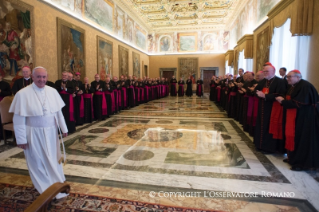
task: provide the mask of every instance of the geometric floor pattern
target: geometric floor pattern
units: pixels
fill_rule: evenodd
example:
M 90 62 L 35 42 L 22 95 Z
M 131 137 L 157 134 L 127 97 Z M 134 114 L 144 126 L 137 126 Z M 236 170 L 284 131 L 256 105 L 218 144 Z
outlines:
M 242 130 L 241 126 L 212 102 L 205 98 L 194 97 L 168 97 L 150 102 L 119 113 L 106 120 L 93 123 L 78 127 L 76 132 L 68 136 L 65 140 L 65 145 L 67 156 L 67 164 L 63 167 L 67 180 L 71 185 L 71 192 L 151 203 L 221 211 L 319 211 L 319 185 L 317 172 L 292 172 L 287 164 L 282 162 L 283 155 L 265 155 L 255 150 L 251 137 Z M 4 145 L 2 140 L 0 147 L 0 183 L 22 186 L 32 186 L 22 149 Z

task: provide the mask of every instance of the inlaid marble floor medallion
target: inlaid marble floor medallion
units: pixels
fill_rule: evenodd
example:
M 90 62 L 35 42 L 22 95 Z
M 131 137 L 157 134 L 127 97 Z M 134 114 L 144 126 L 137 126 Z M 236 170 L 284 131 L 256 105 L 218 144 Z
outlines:
M 207 99 L 193 96 L 192 98 L 180 97 L 169 97 L 149 102 L 119 113 L 106 120 L 95 122 L 78 127 L 76 132 L 65 138 L 65 148 L 67 155 L 66 164 L 63 168 L 67 180 L 71 185 L 72 190 L 83 194 L 112 197 L 168 205 L 177 205 L 182 207 L 201 208 L 222 211 L 313 211 L 319 210 L 319 181 L 318 172 L 292 172 L 287 164 L 282 161 L 283 155 L 264 155 L 256 150 L 251 137 L 243 131 L 241 126 L 216 105 Z M 0 145 L 0 183 L 6 183 L 23 186 L 32 186 L 24 156 L 23 150 L 16 147 Z M 173 197 L 167 198 L 153 197 L 149 192 L 216 192 L 258 192 L 256 198 L 247 198 L 207 196 L 184 198 Z M 282 192 L 290 192 L 294 194 L 292 197 L 278 198 L 262 196 L 263 192 L 277 193 Z

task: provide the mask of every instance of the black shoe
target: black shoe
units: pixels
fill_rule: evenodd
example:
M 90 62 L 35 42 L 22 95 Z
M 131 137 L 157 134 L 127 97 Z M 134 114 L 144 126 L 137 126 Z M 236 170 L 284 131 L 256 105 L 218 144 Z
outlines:
M 289 163 L 289 162 L 288 158 L 287 158 L 283 160 L 283 162 L 288 163 Z
M 303 171 L 303 169 L 299 167 L 293 166 L 291 168 L 292 171 Z

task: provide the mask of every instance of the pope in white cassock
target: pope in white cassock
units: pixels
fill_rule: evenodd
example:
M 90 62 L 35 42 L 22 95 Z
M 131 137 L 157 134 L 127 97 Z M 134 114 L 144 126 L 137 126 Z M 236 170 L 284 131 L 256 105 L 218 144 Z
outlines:
M 18 92 L 15 96 L 9 111 L 10 113 L 14 113 L 13 121 L 17 144 L 18 147 L 23 148 L 30 176 L 35 187 L 39 193 L 43 193 L 48 187 L 57 182 L 65 183 L 65 178 L 61 161 L 65 158 L 65 151 L 62 158 L 58 133 L 57 133 L 60 128 L 63 133 L 63 137 L 67 136 L 68 130 L 61 110 L 65 105 L 56 89 L 46 86 L 47 76 L 47 72 L 45 68 L 41 67 L 37 67 L 33 69 L 32 75 L 33 83 Z M 55 198 L 60 199 L 68 195 L 60 192 Z M 64 150 L 63 139 L 61 142 Z

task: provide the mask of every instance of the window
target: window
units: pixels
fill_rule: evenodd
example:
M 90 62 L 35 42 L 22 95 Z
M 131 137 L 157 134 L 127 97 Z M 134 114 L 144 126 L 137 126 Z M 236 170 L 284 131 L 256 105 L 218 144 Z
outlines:
M 276 68 L 276 75 L 280 77 L 279 72 L 280 67 L 287 67 L 287 73 L 293 69 L 297 69 L 301 72 L 304 79 L 308 78 L 307 77 L 307 71 L 309 51 L 310 37 L 308 36 L 296 36 L 292 37 L 290 30 L 290 24 L 291 20 L 289 18 L 283 26 L 274 29 L 274 35 L 273 33 L 272 43 L 270 47 L 270 61 Z
M 241 68 L 243 68 L 245 72 L 246 71 L 253 71 L 253 59 L 245 59 L 244 56 L 244 50 L 241 52 L 239 52 L 239 58 L 238 65 L 238 69 Z

